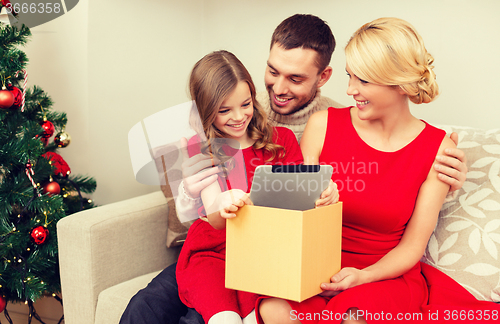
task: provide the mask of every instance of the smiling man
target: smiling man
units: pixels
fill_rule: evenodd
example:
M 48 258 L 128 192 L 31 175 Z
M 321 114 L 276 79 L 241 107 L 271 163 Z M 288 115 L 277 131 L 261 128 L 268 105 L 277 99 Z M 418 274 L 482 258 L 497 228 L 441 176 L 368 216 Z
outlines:
M 265 73 L 265 83 L 267 92 L 259 93 L 257 99 L 268 113 L 269 119 L 273 124 L 290 128 L 296 135 L 299 141 L 308 119 L 312 113 L 332 107 L 340 108 L 345 106 L 329 98 L 321 96 L 320 88 L 329 80 L 332 74 L 332 69 L 329 64 L 336 45 L 334 37 L 329 26 L 317 16 L 297 14 L 286 19 L 276 28 L 272 36 L 270 51 Z

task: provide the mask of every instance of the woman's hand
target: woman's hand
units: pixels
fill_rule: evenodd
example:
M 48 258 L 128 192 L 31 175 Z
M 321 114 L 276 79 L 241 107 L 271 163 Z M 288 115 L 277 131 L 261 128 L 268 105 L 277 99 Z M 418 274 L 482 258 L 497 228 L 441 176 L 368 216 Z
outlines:
M 367 275 L 366 271 L 350 267 L 342 268 L 338 273 L 331 277 L 331 283 L 321 283 L 321 289 L 325 290 L 319 294 L 320 296 L 329 297 L 335 296 L 345 290 L 368 282 Z
M 336 182 L 335 184 L 330 178 L 330 182 L 328 188 L 323 191 L 320 197 L 320 199 L 316 200 L 315 204 L 317 208 L 318 207 L 325 206 L 333 204 L 339 201 L 339 192 L 337 186 Z
M 184 187 L 188 195 L 193 198 L 199 198 L 201 191 L 217 180 L 217 173 L 221 171 L 218 166 L 216 161 L 215 161 L 210 157 L 200 153 L 190 158 L 187 149 L 188 142 L 186 138 L 181 138 L 180 145 L 183 161 L 181 166 L 182 168 L 182 172 Z

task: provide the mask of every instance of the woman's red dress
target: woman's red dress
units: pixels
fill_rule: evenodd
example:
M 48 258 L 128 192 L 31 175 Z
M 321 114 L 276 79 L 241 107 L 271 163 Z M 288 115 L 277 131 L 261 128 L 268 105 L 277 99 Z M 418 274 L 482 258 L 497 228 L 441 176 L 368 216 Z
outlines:
M 399 243 L 412 214 L 420 187 L 428 175 L 444 136 L 445 132 L 426 123 L 422 132 L 406 146 L 395 152 L 384 152 L 372 148 L 359 137 L 351 121 L 350 108 L 339 109 L 328 108 L 328 124 L 323 149 L 319 159 L 321 164 L 331 164 L 334 168 L 332 179 L 337 183 L 343 205 L 342 254 L 342 267 L 364 268 L 375 263 Z M 401 277 L 365 284 L 345 290 L 333 298 L 313 297 L 301 303 L 289 302 L 293 309 L 291 317 L 304 323 L 329 322 L 340 322 L 349 308 L 356 307 L 369 323 L 391 322 L 426 323 L 452 322 L 462 320 L 473 323 L 485 318 L 487 312 L 491 321 L 499 322 L 500 305 L 491 302 L 479 301 L 455 281 L 440 271 L 428 265 L 419 262 Z

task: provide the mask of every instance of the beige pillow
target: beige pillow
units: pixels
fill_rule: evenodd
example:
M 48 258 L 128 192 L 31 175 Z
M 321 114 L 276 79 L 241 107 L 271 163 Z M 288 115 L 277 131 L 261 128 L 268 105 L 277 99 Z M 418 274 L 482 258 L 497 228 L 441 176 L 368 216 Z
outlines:
M 454 131 L 459 134 L 459 142 L 458 147 L 464 151 L 467 157 L 469 170 L 466 181 L 455 199 L 444 204 L 440 214 L 436 228 L 430 239 L 423 261 L 441 270 L 459 283 L 478 299 L 500 302 L 500 257 L 499 253 L 500 245 L 500 130 L 482 131 L 468 128 L 442 127 L 449 132 Z
M 166 243 L 167 247 L 179 246 L 183 244 L 186 238 L 189 227 L 195 221 L 191 221 L 182 223 L 179 219 L 176 212 L 175 201 L 173 197 L 177 197 L 177 192 L 179 185 L 182 180 L 182 172 L 181 168 L 182 160 L 182 156 L 177 146 L 172 144 L 153 149 L 153 156 L 155 157 L 156 167 L 160 176 L 161 189 L 168 201 L 169 212 L 167 216 L 168 218 L 167 241 Z

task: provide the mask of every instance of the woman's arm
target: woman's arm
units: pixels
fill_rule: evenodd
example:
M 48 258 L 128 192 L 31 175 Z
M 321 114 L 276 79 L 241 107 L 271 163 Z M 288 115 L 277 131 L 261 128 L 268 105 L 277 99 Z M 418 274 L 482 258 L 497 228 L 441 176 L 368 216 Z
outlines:
M 441 207 L 449 189 L 449 185 L 439 180 L 435 168 L 431 168 L 426 179 L 420 188 L 414 210 L 399 244 L 383 258 L 375 264 L 364 269 L 366 271 L 370 273 L 370 281 L 377 281 L 397 277 L 403 274 L 413 267 L 421 258 L 424 253 L 430 237 L 435 227 Z M 447 136 L 442 141 L 438 154 L 441 154 L 447 148 L 455 148 L 454 144 Z
M 304 130 L 304 132 L 300 142 L 300 146 L 304 160 L 305 165 L 319 165 L 319 157 L 321 153 L 326 133 L 328 117 L 328 110 L 323 110 L 313 114 L 309 119 Z
M 305 165 L 319 165 L 319 157 L 321 153 L 326 133 L 328 117 L 328 110 L 324 110 L 315 113 L 310 117 L 304 131 L 303 135 L 301 139 L 300 146 L 304 160 Z M 338 202 L 339 196 L 337 185 L 331 179 L 328 188 L 324 191 L 316 202 L 316 207 L 325 206 Z
M 399 276 L 405 273 L 409 270 L 420 260 L 423 255 L 429 239 L 435 227 L 439 213 L 446 195 L 449 189 L 448 185 L 438 179 L 437 172 L 432 166 L 428 176 L 420 188 L 414 210 L 399 244 L 392 250 L 376 263 L 362 270 L 353 268 L 344 268 L 338 273 L 331 278 L 332 283 L 325 283 L 321 286 L 325 291 L 322 295 L 330 296 L 349 288 L 365 283 L 394 278 Z M 441 154 L 447 148 L 455 148 L 454 143 L 447 137 L 445 136 L 437 154 Z

